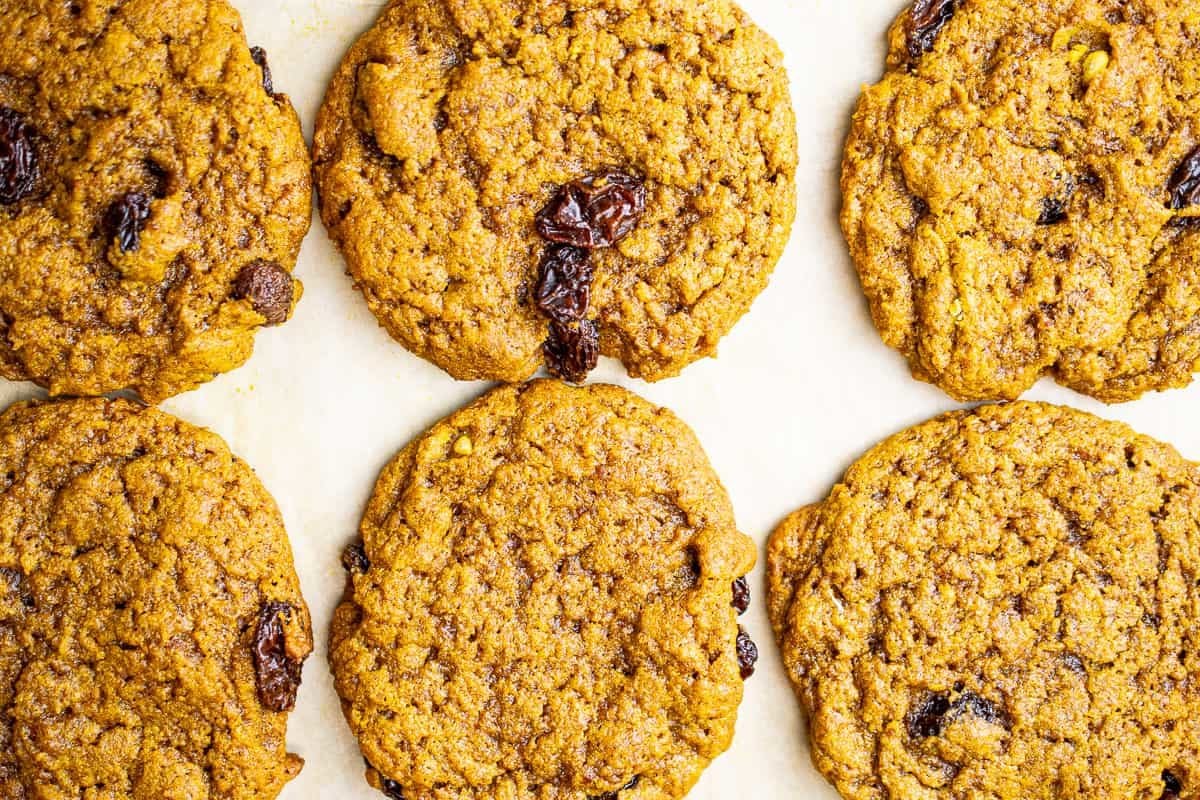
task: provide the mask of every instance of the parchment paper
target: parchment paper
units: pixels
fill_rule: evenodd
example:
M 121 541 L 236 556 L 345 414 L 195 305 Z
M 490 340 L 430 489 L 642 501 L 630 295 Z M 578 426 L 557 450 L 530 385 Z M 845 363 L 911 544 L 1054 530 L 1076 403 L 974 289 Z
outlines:
M 844 134 L 861 83 L 876 80 L 882 69 L 885 30 L 907 0 L 741 0 L 752 17 L 779 40 L 786 54 L 800 134 L 799 213 L 790 246 L 765 294 L 722 344 L 720 358 L 690 366 L 681 377 L 653 385 L 628 379 L 614 362 L 603 363 L 593 378 L 619 383 L 673 410 L 693 426 L 732 496 L 740 527 L 762 544 L 780 518 L 800 505 L 819 500 L 860 452 L 888 434 L 956 406 L 947 396 L 910 378 L 902 359 L 878 341 L 837 227 L 839 165 Z M 376 800 L 381 796 L 366 786 L 359 752 L 342 719 L 325 658 L 328 622 L 345 586 L 339 555 L 351 538 L 379 470 L 412 436 L 487 388 L 486 384 L 459 383 L 404 350 L 379 329 L 316 218 L 296 270 L 307 290 L 292 323 L 261 333 L 250 364 L 164 406 L 166 410 L 218 432 L 257 472 L 283 509 L 319 646 L 309 661 L 289 736 L 290 748 L 308 760 L 303 772 L 283 793 L 284 800 Z M 810 798 L 828 800 L 838 797 L 810 765 L 801 715 L 786 682 L 762 606 L 761 565 L 751 578 L 756 600 L 745 621 L 762 654 L 757 674 L 748 682 L 733 748 L 711 766 L 690 797 L 698 800 Z M 277 89 L 291 95 L 309 136 L 327 80 L 350 43 L 375 20 L 383 0 L 232 0 L 243 12 L 250 42 L 267 48 Z M 1028 397 L 1064 403 L 1132 423 L 1137 429 L 1175 444 L 1185 455 L 1200 456 L 1200 385 L 1109 408 L 1043 381 Z M 0 404 L 37 395 L 36 388 L 0 382 Z

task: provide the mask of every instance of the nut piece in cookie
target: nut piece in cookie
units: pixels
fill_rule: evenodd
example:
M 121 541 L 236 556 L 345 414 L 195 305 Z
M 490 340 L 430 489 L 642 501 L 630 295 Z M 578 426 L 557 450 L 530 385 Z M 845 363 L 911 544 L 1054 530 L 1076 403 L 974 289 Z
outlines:
M 690 430 L 672 414 L 614 386 L 571 387 L 556 380 L 499 388 L 445 419 L 405 447 L 383 471 L 360 525 L 361 544 L 347 549 L 343 564 L 350 574 L 346 596 L 334 616 L 330 658 L 343 711 L 368 764 L 367 782 L 390 797 L 408 800 L 533 800 L 544 797 L 601 798 L 682 798 L 711 760 L 729 747 L 742 690 L 756 655 L 736 616 L 747 598 L 734 584 L 755 565 L 754 543 L 737 531 L 727 495 Z
M 774 531 L 768 549 L 768 610 L 788 675 L 808 716 L 813 762 L 848 800 L 965 800 L 979 797 L 1054 800 L 1080 792 L 1096 798 L 1176 798 L 1196 796 L 1195 756 L 1200 734 L 1200 631 L 1191 612 L 1200 601 L 1200 468 L 1169 447 L 1119 424 L 1066 408 L 1022 402 L 948 414 L 898 434 L 864 454 L 823 502 L 797 511 Z

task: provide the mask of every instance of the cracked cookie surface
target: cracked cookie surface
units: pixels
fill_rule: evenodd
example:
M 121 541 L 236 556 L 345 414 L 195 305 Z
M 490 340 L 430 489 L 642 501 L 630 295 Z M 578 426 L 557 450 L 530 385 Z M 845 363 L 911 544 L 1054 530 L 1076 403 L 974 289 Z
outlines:
M 664 800 L 685 796 L 709 761 L 728 748 L 742 691 L 733 583 L 755 564 L 754 543 L 737 531 L 728 498 L 691 431 L 673 415 L 618 387 L 597 385 L 583 389 L 542 381 L 498 389 L 439 423 L 405 448 L 383 472 L 361 523 L 362 544 L 350 547 L 344 560 L 352 582 L 333 622 L 331 660 L 345 715 L 361 746 L 372 785 L 408 800 L 495 798 Z
M 773 533 L 768 552 L 769 610 L 790 679 L 808 713 L 814 763 L 848 800 L 916 800 L 986 798 L 1001 800 L 1192 800 L 1200 794 L 1200 467 L 1181 458 L 1174 448 L 1088 414 L 1045 404 L 1019 403 L 950 414 L 897 434 L 862 456 L 824 501 L 793 514 Z
M 93 395 L 129 388 L 151 403 L 193 388 L 248 359 L 258 327 L 286 320 L 300 291 L 289 275 L 310 222 L 311 182 L 307 150 L 296 114 L 285 96 L 269 93 L 246 41 L 238 13 L 222 0 L 25 0 L 0 7 L 0 107 L 13 122 L 0 132 L 0 200 L 0 375 L 16 380 L 34 380 L 56 394 Z M 280 276 L 270 298 L 246 296 L 234 291 L 240 274 L 263 266 Z M 18 159 L 11 156 L 13 131 L 24 137 Z
M 1178 172 L 1200 145 L 1200 17 L 1193 4 L 1174 0 L 921 0 L 890 29 L 886 75 L 863 92 L 844 155 L 842 225 L 882 340 L 905 355 L 914 374 L 961 400 L 1016 398 L 1043 375 L 1109 403 L 1188 384 L 1200 361 L 1200 209 L 1178 185 Z
M 312 650 L 311 632 L 281 517 L 273 501 L 247 466 L 232 456 L 219 436 L 125 401 L 74 400 L 47 404 L 19 404 L 0 414 L 0 800 L 34 800 L 187 798 L 191 800 L 262 800 L 274 798 L 303 762 L 285 751 L 287 715 L 263 707 L 253 654 L 263 612 L 287 606 L 272 640 L 258 650 L 295 666 Z
M 645 212 L 635 230 L 616 246 L 594 252 L 595 277 L 587 323 L 598 326 L 601 353 L 620 359 L 631 374 L 652 380 L 670 377 L 695 360 L 709 355 L 764 288 L 783 250 L 795 212 L 796 129 L 780 52 L 774 42 L 730 2 L 612 0 L 393 0 L 370 31 L 351 49 L 330 87 L 316 126 L 314 157 L 322 217 L 374 315 L 402 345 L 461 379 L 525 380 L 541 366 L 549 322 L 533 298 L 544 243 L 534 221 L 561 186 L 615 169 L 645 180 Z

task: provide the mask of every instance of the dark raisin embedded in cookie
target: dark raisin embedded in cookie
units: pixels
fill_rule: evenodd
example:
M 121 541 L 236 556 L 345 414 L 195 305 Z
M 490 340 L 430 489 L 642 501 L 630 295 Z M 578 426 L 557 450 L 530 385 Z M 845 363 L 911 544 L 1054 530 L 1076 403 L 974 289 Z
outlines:
M 1161 777 L 1164 785 L 1164 789 L 1160 800 L 1179 800 L 1183 790 L 1182 781 L 1174 774 L 1169 770 L 1164 770 Z
M 949 692 L 927 692 L 914 703 L 905 719 L 906 726 L 910 736 L 915 739 L 929 738 L 941 735 L 950 724 L 965 715 L 970 716 L 1001 727 L 1009 727 L 1007 714 L 989 700 L 972 692 L 961 692 L 952 700 Z
M 562 187 L 535 220 L 539 234 L 548 241 L 590 249 L 610 247 L 625 238 L 637 225 L 645 211 L 646 193 L 643 180 L 622 172 L 613 171 L 588 177 Z
M 735 580 L 733 584 L 733 598 L 732 605 L 739 615 L 744 614 L 749 608 L 751 601 L 751 593 L 747 579 L 743 576 Z
M 910 58 L 915 61 L 933 48 L 938 35 L 955 13 L 959 0 L 915 0 L 911 9 L 908 48 Z
M 303 662 L 289 656 L 284 624 L 292 616 L 292 607 L 285 603 L 272 602 L 265 605 L 260 612 L 254 636 L 253 653 L 259 700 L 265 708 L 278 712 L 286 712 L 294 709 L 300 684 Z
M 272 74 L 265 49 L 258 46 L 250 47 L 250 54 L 255 64 L 258 65 L 262 73 L 262 84 L 265 92 L 273 97 L 276 95 L 274 87 Z
M 1038 222 L 1039 225 L 1055 225 L 1066 221 L 1068 217 L 1066 206 L 1066 201 L 1058 198 L 1045 198 L 1042 203 L 1042 207 Z
M 16 203 L 31 192 L 39 175 L 39 166 L 34 140 L 34 130 L 22 114 L 9 107 L 0 107 L 0 204 L 10 205 Z
M 347 546 L 343 552 L 341 561 L 344 569 L 348 572 L 354 574 L 364 574 L 370 570 L 370 562 L 366 554 L 364 544 L 360 541 Z
M 552 245 L 544 253 L 540 267 L 541 274 L 536 293 L 537 307 L 553 321 L 565 325 L 582 320 L 586 315 L 590 302 L 590 290 L 594 274 L 587 250 L 569 245 Z
M 288 271 L 275 262 L 261 260 L 250 263 L 241 270 L 234 282 L 232 296 L 236 299 L 249 299 L 254 309 L 266 318 L 266 325 L 278 325 L 286 321 L 290 313 L 294 296 L 294 280 Z
M 1170 196 L 1169 207 L 1174 210 L 1179 210 L 1200 204 L 1200 146 L 1198 146 L 1176 167 L 1168 183 L 1168 191 Z
M 595 322 L 586 319 L 574 324 L 566 325 L 551 321 L 550 326 L 550 334 L 544 345 L 544 352 L 548 371 L 554 376 L 571 383 L 583 383 L 598 363 L 600 353 L 599 346 L 599 333 Z
M 396 782 L 381 775 L 380 780 L 381 790 L 384 795 L 392 800 L 405 800 L 402 787 Z
M 619 800 L 621 793 L 627 791 L 634 789 L 640 784 L 640 776 L 636 776 L 618 790 L 589 796 L 589 800 Z
M 122 253 L 136 252 L 140 247 L 140 237 L 151 215 L 151 200 L 142 192 L 128 192 L 112 203 L 105 214 L 104 223 L 108 235 L 116 240 Z
M 737 655 L 742 678 L 747 679 L 754 674 L 759 655 L 758 648 L 744 628 L 739 626 L 736 642 Z

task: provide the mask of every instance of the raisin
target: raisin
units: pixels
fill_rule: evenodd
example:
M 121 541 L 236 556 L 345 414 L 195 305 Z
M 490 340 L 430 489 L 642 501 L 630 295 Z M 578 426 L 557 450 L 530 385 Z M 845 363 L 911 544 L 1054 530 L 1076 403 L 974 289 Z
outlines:
M 285 634 L 283 624 L 285 618 L 289 618 L 293 610 L 287 603 L 272 602 L 264 605 L 259 614 L 252 650 L 256 676 L 258 698 L 263 707 L 276 712 L 286 712 L 294 709 L 298 690 L 301 680 L 302 662 L 293 659 L 287 655 Z
M 547 317 L 563 325 L 582 320 L 589 308 L 591 283 L 594 275 L 587 250 L 569 245 L 556 245 L 548 248 L 542 259 L 540 267 L 540 278 L 536 293 L 537 306 Z
M 636 226 L 644 213 L 646 196 L 643 180 L 624 173 L 614 171 L 595 175 L 563 186 L 554 196 L 545 209 L 536 216 L 536 227 L 542 237 L 552 242 L 590 249 L 611 247 L 627 236 Z
M 362 542 L 355 542 L 347 547 L 343 552 L 341 560 L 342 565 L 345 570 L 353 574 L 364 574 L 369 571 L 371 565 Z
M 262 84 L 263 88 L 268 95 L 275 96 L 272 73 L 270 69 L 266 52 L 262 47 L 255 46 L 249 49 L 253 62 L 261 68 L 262 76 Z
M 1198 146 L 1181 162 L 1172 175 L 1168 183 L 1168 190 L 1170 194 L 1169 208 L 1177 210 L 1200 204 L 1200 146 Z
M 39 175 L 38 159 L 34 143 L 34 129 L 19 112 L 7 107 L 0 107 L 0 203 L 7 205 L 15 204 L 31 192 Z
M 1056 225 L 1067 220 L 1068 216 L 1066 208 L 1066 201 L 1056 198 L 1045 198 L 1042 202 L 1042 209 L 1039 217 L 1037 221 L 1039 225 Z
M 150 216 L 150 199 L 142 192 L 128 192 L 109 206 L 104 218 L 105 227 L 110 237 L 116 239 L 122 253 L 136 252 L 140 247 L 140 237 Z
M 1182 781 L 1169 770 L 1164 770 L 1161 776 L 1164 786 L 1164 790 L 1161 796 L 1161 800 L 1178 800 L 1183 790 Z
M 744 629 L 740 625 L 736 641 L 736 648 L 741 677 L 745 680 L 754 674 L 759 655 L 758 648 Z
M 249 299 L 256 311 L 266 318 L 266 325 L 278 325 L 286 321 L 291 310 L 294 292 L 293 278 L 280 264 L 271 261 L 259 260 L 246 265 L 239 273 L 234 281 L 232 295 L 233 299 Z
M 405 800 L 402 787 L 396 782 L 380 775 L 380 780 L 381 790 L 385 796 L 394 800 Z
M 586 319 L 572 325 L 565 325 L 551 321 L 550 326 L 550 334 L 543 347 L 547 368 L 552 375 L 571 383 L 582 383 L 590 372 L 596 367 L 599 357 L 599 334 L 597 326 L 593 321 Z
M 910 25 L 908 39 L 908 54 L 913 61 L 919 60 L 923 55 L 933 49 L 936 39 L 943 28 L 949 21 L 957 10 L 958 0 L 914 0 L 910 14 Z
M 736 579 L 733 583 L 733 598 L 732 605 L 739 615 L 744 614 L 749 608 L 751 601 L 751 593 L 747 579 L 743 576 Z
M 589 795 L 589 800 L 618 800 L 620 792 L 631 790 L 637 787 L 640 782 L 640 776 L 636 776 L 618 790 L 604 793 L 597 795 Z
M 913 705 L 904 719 L 910 738 L 921 739 L 940 736 L 949 725 L 964 715 L 969 715 L 989 723 L 1007 728 L 1010 724 L 1007 714 L 990 701 L 972 692 L 964 692 L 952 701 L 948 692 L 928 692 Z

